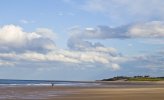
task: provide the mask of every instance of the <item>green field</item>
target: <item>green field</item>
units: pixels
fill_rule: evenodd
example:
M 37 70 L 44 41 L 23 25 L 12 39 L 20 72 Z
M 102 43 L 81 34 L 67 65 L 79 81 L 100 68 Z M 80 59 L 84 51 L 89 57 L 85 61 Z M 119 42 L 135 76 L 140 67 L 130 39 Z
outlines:
M 164 77 L 156 77 L 142 76 L 136 76 L 132 77 L 122 76 L 119 76 L 115 77 L 101 80 L 104 81 L 116 81 L 120 80 L 127 81 L 164 81 Z
M 148 78 L 143 77 L 139 78 L 128 78 L 127 81 L 164 81 L 164 78 Z

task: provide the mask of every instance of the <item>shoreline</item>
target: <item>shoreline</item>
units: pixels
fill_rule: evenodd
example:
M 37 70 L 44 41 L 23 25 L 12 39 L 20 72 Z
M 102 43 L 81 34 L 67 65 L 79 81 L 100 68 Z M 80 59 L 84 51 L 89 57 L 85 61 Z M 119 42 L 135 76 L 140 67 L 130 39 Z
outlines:
M 139 84 L 138 82 L 114 82 L 101 82 L 101 86 L 85 86 L 81 87 L 77 86 L 53 86 L 55 87 L 47 86 L 32 86 L 10 87 L 0 86 L 0 100 L 8 99 L 13 100 L 23 100 L 27 99 L 32 100 L 37 100 L 41 99 L 48 100 L 92 100 L 90 99 L 99 100 L 125 100 L 129 99 L 134 100 L 163 100 L 164 96 L 164 83 L 148 82 L 140 82 L 143 84 Z M 100 83 L 100 82 L 93 82 L 96 83 Z

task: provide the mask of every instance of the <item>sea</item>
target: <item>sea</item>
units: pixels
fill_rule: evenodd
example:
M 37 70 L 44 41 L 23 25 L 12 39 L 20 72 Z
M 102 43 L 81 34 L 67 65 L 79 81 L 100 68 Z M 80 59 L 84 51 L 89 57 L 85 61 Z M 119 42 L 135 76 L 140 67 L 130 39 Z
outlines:
M 7 79 L 0 79 L 0 86 L 6 86 L 11 87 L 15 86 L 13 87 L 18 86 L 82 86 L 80 87 L 85 86 L 86 88 L 86 86 L 90 87 L 88 86 L 95 86 L 99 85 L 98 83 L 90 82 L 75 81 L 63 81 L 49 80 L 21 80 Z

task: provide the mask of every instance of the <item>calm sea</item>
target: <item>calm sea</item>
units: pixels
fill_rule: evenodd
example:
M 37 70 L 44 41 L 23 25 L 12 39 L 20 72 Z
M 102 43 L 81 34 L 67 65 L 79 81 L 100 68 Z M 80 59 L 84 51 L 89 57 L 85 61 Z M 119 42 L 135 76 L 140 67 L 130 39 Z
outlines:
M 52 84 L 55 86 L 95 86 L 99 84 L 91 82 L 86 82 L 72 81 L 62 81 L 48 80 L 19 80 L 5 79 L 0 79 L 0 86 L 52 86 Z

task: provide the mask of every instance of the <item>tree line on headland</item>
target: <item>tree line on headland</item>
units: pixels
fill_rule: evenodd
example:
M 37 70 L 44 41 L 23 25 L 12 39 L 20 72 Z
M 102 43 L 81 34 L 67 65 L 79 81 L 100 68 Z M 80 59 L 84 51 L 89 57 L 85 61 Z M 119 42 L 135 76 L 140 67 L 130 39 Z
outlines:
M 151 77 L 147 75 L 143 76 L 134 76 L 132 77 L 122 76 L 112 77 L 114 78 L 103 79 L 100 81 L 164 81 L 164 77 Z

